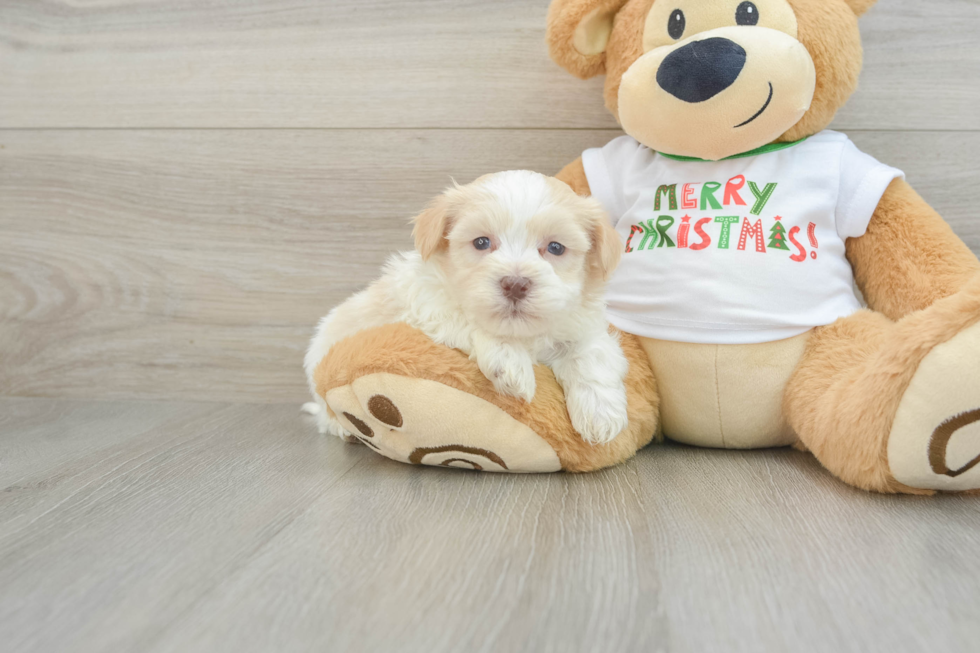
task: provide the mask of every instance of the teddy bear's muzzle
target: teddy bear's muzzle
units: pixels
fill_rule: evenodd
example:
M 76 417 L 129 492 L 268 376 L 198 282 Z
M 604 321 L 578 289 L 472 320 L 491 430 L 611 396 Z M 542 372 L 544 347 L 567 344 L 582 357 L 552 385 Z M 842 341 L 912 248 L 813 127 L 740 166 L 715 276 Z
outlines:
M 776 140 L 799 121 L 810 107 L 815 89 L 816 79 L 813 61 L 804 45 L 794 37 L 781 31 L 762 27 L 728 26 L 696 34 L 674 45 L 657 47 L 640 56 L 622 76 L 618 94 L 618 116 L 625 131 L 644 145 L 663 153 L 715 160 L 746 152 Z
M 659 86 L 669 94 L 684 102 L 697 103 L 709 100 L 733 85 L 745 66 L 747 54 L 744 48 L 728 38 L 715 37 L 692 42 L 674 51 L 665 58 L 658 69 L 656 79 Z

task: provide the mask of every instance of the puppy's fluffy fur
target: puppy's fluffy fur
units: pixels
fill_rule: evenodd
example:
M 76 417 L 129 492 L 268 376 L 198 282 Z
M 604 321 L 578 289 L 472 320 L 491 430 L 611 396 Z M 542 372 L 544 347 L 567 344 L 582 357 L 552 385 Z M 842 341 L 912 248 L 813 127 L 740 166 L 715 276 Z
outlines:
M 327 412 L 323 399 L 315 394 L 314 370 L 333 344 L 363 329 L 402 321 L 424 332 L 436 342 L 468 353 L 499 392 L 532 401 L 535 391 L 534 363 L 548 364 L 563 387 L 572 424 L 588 443 L 608 443 L 627 425 L 627 407 L 624 383 L 628 365 L 615 337 L 608 330 L 602 298 L 604 284 L 620 260 L 621 240 L 596 200 L 578 196 L 563 182 L 530 171 L 511 171 L 487 175 L 466 186 L 451 186 L 414 220 L 415 252 L 396 254 L 386 264 L 383 277 L 327 314 L 320 322 L 305 359 L 305 370 L 316 401 L 304 408 L 318 415 L 320 430 L 344 437 L 347 431 Z

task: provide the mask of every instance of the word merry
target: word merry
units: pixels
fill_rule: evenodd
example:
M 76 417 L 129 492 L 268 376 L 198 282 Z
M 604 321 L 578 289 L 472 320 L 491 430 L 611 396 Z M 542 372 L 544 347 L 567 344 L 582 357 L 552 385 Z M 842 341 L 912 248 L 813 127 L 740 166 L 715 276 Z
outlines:
M 626 243 L 625 253 L 666 247 L 698 251 L 708 248 L 714 240 L 704 227 L 713 222 L 720 225 L 716 249 L 730 249 L 733 225 L 741 224 L 736 249 L 742 251 L 746 249 L 749 240 L 753 240 L 755 252 L 766 253 L 768 249 L 790 251 L 789 243 L 798 251 L 789 258 L 797 263 L 806 260 L 807 254 L 805 249 L 796 238 L 801 228 L 794 225 L 787 234 L 780 215 L 775 217 L 775 223 L 769 231 L 767 246 L 761 217 L 754 222 L 739 216 L 722 216 L 701 218 L 691 225 L 692 216 L 685 215 L 677 229 L 676 240 L 667 232 L 675 223 L 675 219 L 668 215 L 662 215 L 657 218 L 645 221 L 631 227 L 631 231 Z M 815 230 L 816 224 L 811 222 L 808 227 L 808 238 L 814 250 L 818 247 Z M 810 256 L 816 260 L 816 251 L 811 251 Z M 638 235 L 640 241 L 634 246 L 634 240 Z M 691 231 L 698 241 L 693 242 Z
M 746 179 L 742 174 L 730 179 L 724 186 L 722 201 L 718 201 L 716 195 L 723 185 L 718 182 L 704 182 L 700 195 L 700 210 L 719 209 L 731 206 L 747 206 L 740 193 L 746 185 Z M 760 215 L 771 198 L 777 187 L 777 183 L 768 183 L 761 189 L 755 182 L 749 181 L 747 186 L 756 200 L 749 212 L 753 215 Z M 671 211 L 678 211 L 677 192 L 678 183 L 658 186 L 655 198 L 654 211 L 661 211 L 661 198 L 666 198 Z M 681 210 L 698 209 L 695 186 L 699 184 L 687 183 L 681 186 Z

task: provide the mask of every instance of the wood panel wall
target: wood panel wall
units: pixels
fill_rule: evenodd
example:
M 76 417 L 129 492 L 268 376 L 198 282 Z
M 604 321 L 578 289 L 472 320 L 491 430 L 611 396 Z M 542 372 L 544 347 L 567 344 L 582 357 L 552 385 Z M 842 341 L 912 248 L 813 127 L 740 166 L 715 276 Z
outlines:
M 406 220 L 454 177 L 464 182 L 491 170 L 526 168 L 552 174 L 587 147 L 601 145 L 619 133 L 601 102 L 601 80 L 577 81 L 549 61 L 543 42 L 547 0 L 311 0 L 234 2 L 230 0 L 118 0 L 93 4 L 50 0 L 0 0 L 0 395 L 291 402 L 306 398 L 300 359 L 317 317 L 374 277 L 388 253 L 411 245 Z M 860 89 L 832 126 L 848 133 L 863 150 L 899 168 L 978 253 L 980 230 L 973 197 L 980 173 L 980 3 L 976 0 L 884 0 L 862 20 L 867 62 Z

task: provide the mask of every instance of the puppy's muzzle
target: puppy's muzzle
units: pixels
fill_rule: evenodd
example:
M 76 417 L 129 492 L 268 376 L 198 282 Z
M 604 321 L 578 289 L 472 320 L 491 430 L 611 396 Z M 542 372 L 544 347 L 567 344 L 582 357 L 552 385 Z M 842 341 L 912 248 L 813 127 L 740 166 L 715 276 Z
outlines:
M 500 284 L 503 294 L 506 298 L 516 303 L 517 302 L 525 299 L 532 285 L 532 280 L 526 277 L 510 276 L 501 279 Z
M 664 59 L 657 73 L 657 83 L 664 91 L 685 102 L 694 103 L 707 101 L 728 88 L 735 82 L 745 65 L 747 52 L 738 44 L 727 38 L 714 37 L 693 42 L 673 52 Z

